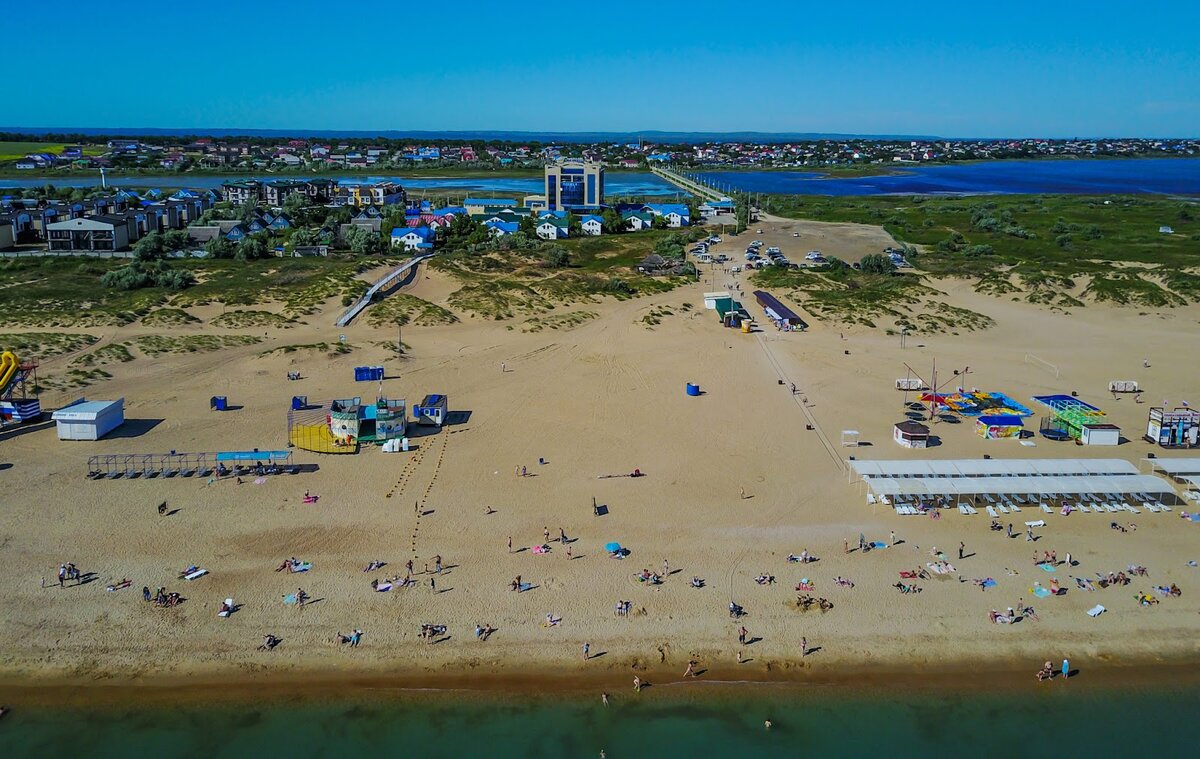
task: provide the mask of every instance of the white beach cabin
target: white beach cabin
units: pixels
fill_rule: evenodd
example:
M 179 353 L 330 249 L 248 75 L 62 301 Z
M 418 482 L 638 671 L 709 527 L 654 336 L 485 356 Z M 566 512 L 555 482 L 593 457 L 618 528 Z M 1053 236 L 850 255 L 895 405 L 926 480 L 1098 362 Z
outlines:
M 52 418 L 56 423 L 57 435 L 60 440 L 98 440 L 119 426 L 124 423 L 123 398 L 111 401 L 91 401 L 82 398 L 53 412 Z

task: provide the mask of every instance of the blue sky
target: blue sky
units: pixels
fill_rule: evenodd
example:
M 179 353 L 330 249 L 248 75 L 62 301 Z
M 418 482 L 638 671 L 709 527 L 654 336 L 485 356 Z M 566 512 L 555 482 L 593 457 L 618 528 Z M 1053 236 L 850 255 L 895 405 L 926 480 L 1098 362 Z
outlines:
M 0 106 L 0 124 L 39 127 L 103 127 L 589 131 L 798 131 L 955 136 L 1196 136 L 1200 131 L 1200 3 L 1037 2 L 897 4 L 893 3 L 651 2 L 566 3 L 534 6 L 468 2 L 339 4 L 306 0 L 167 2 L 136 7 L 104 1 L 61 0 L 52 7 L 16 1 L 3 10 L 9 76 Z

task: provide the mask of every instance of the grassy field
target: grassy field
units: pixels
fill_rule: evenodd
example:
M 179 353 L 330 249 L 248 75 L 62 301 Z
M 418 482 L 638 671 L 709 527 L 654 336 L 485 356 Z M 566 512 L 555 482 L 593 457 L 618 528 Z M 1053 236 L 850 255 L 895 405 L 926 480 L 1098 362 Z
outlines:
M 194 260 L 186 264 L 200 282 L 179 294 L 155 288 L 126 291 L 103 287 L 100 277 L 124 261 L 66 258 L 4 259 L 0 264 L 0 326 L 71 326 L 75 327 L 124 325 L 143 317 L 148 325 L 171 326 L 192 323 L 183 308 L 212 303 L 243 307 L 271 303 L 283 303 L 283 320 L 314 312 L 329 298 L 353 299 L 369 286 L 355 275 L 382 262 L 376 258 L 353 261 L 330 259 L 270 259 L 242 263 L 232 260 Z M 266 316 L 230 316 L 226 327 L 257 326 Z
M 60 154 L 65 147 L 64 143 L 49 143 L 0 141 L 0 162 L 12 162 L 32 153 L 47 153 Z M 107 150 L 100 146 L 84 146 L 83 154 L 89 156 L 101 155 Z
M 891 333 L 904 329 L 914 334 L 951 333 L 980 330 L 993 326 L 994 322 L 985 315 L 949 305 L 938 298 L 943 294 L 928 282 L 929 276 L 913 273 L 900 273 L 892 275 L 868 274 L 847 267 L 797 270 L 771 266 L 754 273 L 750 278 L 753 284 L 794 300 L 815 317 L 825 321 L 882 328 Z
M 1075 291 L 1086 299 L 1156 307 L 1200 299 L 1200 202 L 1156 196 L 1047 196 L 901 197 L 772 197 L 772 212 L 792 218 L 880 224 L 898 240 L 920 248 L 912 263 L 933 275 L 974 279 L 979 291 L 1068 307 L 1083 301 L 1063 291 Z M 1174 227 L 1175 235 L 1158 232 L 1162 225 Z

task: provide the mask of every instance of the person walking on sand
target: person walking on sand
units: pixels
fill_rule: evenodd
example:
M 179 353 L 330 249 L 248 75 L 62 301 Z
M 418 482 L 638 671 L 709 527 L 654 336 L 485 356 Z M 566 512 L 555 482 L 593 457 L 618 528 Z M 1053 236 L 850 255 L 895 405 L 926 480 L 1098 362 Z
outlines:
M 848 539 L 844 539 L 844 553 L 847 554 L 849 553 L 849 546 Z
M 683 677 L 695 677 L 694 667 L 696 663 L 694 660 L 689 660 L 686 668 L 684 674 L 683 672 Z
M 1069 661 L 1065 657 L 1062 663 L 1061 673 L 1061 677 L 1065 679 L 1069 678 L 1070 672 Z
M 430 584 L 431 592 L 437 593 L 436 584 L 436 580 L 433 576 L 430 579 Z
M 560 534 L 560 544 L 566 545 L 568 542 L 567 536 L 564 529 L 560 526 L 559 530 Z
M 606 708 L 609 704 L 609 696 L 606 692 L 602 692 L 602 703 Z
M 806 637 L 802 637 L 801 646 L 802 658 L 807 656 L 808 652 L 808 645 Z
M 965 546 L 964 542 L 960 541 L 958 549 L 958 559 L 961 560 L 964 558 Z
M 549 537 L 550 531 L 549 533 L 548 527 L 544 527 L 544 543 L 549 543 Z
M 736 653 L 736 661 L 739 665 L 743 663 L 743 656 L 741 650 L 737 650 Z
M 633 681 L 633 688 L 636 692 L 640 693 L 642 686 L 641 680 L 638 676 L 634 676 Z
M 748 632 L 744 626 L 741 626 L 739 629 L 738 636 L 739 644 L 746 645 L 746 643 Z
M 895 531 L 891 529 L 890 534 L 890 545 L 896 545 L 897 540 Z
M 665 577 L 670 574 L 668 561 L 665 557 L 663 560 L 663 576 Z
M 565 554 L 567 560 L 571 560 L 573 558 L 572 553 L 572 547 L 568 543 Z
M 590 660 L 590 643 L 584 642 L 582 646 L 582 650 L 584 662 Z
M 507 540 L 507 547 L 508 553 L 512 553 L 512 539 L 510 535 Z
M 745 488 L 741 486 L 740 491 L 740 498 L 744 500 L 745 498 L 746 500 L 746 495 Z
M 1026 537 L 1026 542 L 1033 542 L 1034 538 L 1031 526 L 1027 526 Z
M 1014 537 L 1013 530 L 1013 526 L 1010 522 L 1007 526 L 1007 537 L 1010 538 Z
M 65 564 L 60 564 L 58 571 L 58 583 L 60 587 L 64 587 L 65 580 L 66 576 L 66 568 Z

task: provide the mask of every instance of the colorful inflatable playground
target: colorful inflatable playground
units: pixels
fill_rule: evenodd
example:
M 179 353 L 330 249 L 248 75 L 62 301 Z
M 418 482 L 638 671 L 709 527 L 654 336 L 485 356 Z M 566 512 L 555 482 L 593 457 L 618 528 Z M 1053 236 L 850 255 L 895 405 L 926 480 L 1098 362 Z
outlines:
M 965 417 L 995 416 L 1002 417 L 1028 417 L 1034 415 L 1031 410 L 1002 393 L 973 390 L 968 393 L 961 390 L 952 394 L 924 394 L 920 399 L 927 403 L 936 402 L 940 411 L 949 411 Z
M 288 435 L 290 445 L 309 451 L 321 453 L 356 453 L 360 444 L 383 444 L 390 440 L 404 439 L 407 426 L 406 401 L 380 397 L 373 403 L 363 404 L 360 397 L 308 404 L 293 403 L 288 415 Z
M 3 351 L 0 355 L 0 423 L 21 423 L 35 421 L 41 418 L 42 414 L 39 400 L 36 396 L 36 377 L 37 361 L 21 361 L 13 351 Z

